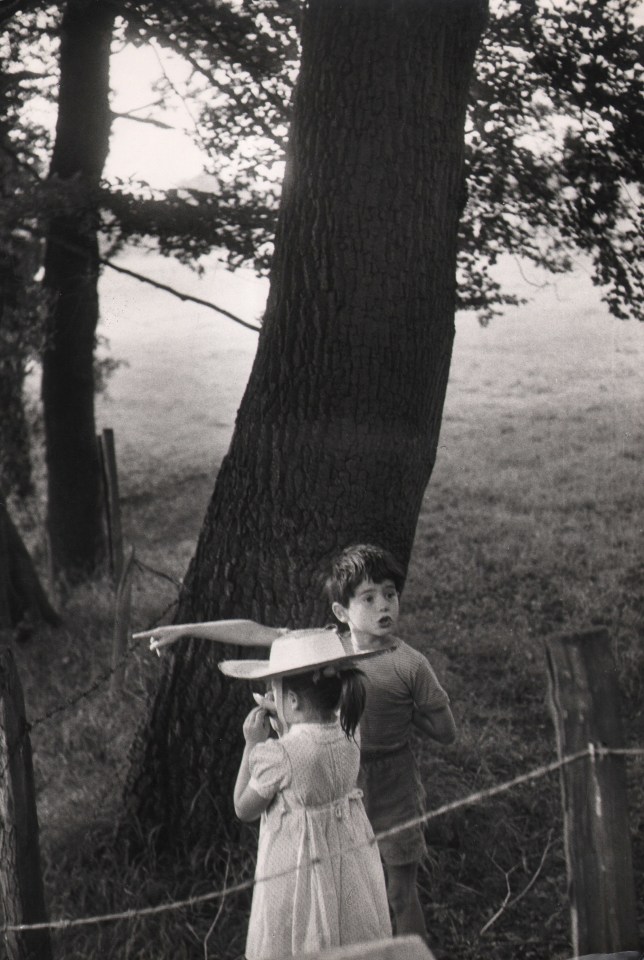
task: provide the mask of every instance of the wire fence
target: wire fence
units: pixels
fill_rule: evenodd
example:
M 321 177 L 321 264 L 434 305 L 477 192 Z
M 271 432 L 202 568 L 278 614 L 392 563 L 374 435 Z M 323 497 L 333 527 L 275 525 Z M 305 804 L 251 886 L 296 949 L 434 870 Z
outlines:
M 111 666 L 103 671 L 85 688 L 62 701 L 27 724 L 27 733 L 69 709 L 74 707 L 97 692 L 106 685 L 132 654 L 135 649 L 140 646 L 140 641 L 136 640 L 129 643 L 124 651 Z M 149 572 L 155 576 L 171 583 L 179 590 L 183 587 L 181 582 L 167 573 L 155 569 L 135 558 L 134 564 L 142 572 Z M 179 603 L 178 595 L 143 629 L 150 630 L 158 626 Z
M 101 690 L 121 668 L 134 651 L 140 644 L 140 640 L 130 641 L 124 651 L 110 666 L 99 674 L 88 686 L 56 704 L 44 713 L 25 723 L 18 737 L 12 742 L 0 768 L 0 778 L 4 775 L 13 756 L 20 748 L 25 738 L 39 727 L 44 725 L 61 714 L 75 707 L 84 700 Z M 181 582 L 167 573 L 154 569 L 136 558 L 134 562 L 141 572 L 148 572 L 173 584 L 180 590 L 183 586 Z M 178 595 L 149 623 L 145 630 L 152 630 L 165 620 L 170 611 L 179 604 Z
M 467 807 L 475 806 L 518 787 L 545 777 L 567 766 L 588 758 L 592 762 L 612 756 L 635 758 L 644 758 L 644 748 L 610 748 L 590 743 L 586 749 L 537 767 L 513 778 L 446 803 L 417 817 L 412 818 L 385 831 L 378 832 L 372 839 L 348 846 L 329 856 L 313 858 L 307 864 L 313 867 L 345 856 L 350 852 L 365 848 L 384 838 L 436 819 Z M 270 874 L 229 885 L 207 893 L 152 906 L 78 918 L 67 918 L 32 924 L 8 924 L 0 927 L 1 934 L 41 930 L 64 930 L 119 921 L 130 921 L 139 917 L 148 917 L 189 908 L 206 903 L 225 899 L 251 889 L 258 885 L 281 879 L 301 869 L 303 865 L 299 864 Z
M 311 860 L 309 865 L 313 867 L 384 839 L 415 826 L 422 825 L 462 809 L 484 803 L 504 793 L 548 776 L 572 764 L 588 759 L 593 763 L 608 756 L 639 758 L 644 757 L 644 748 L 610 748 L 590 743 L 586 749 L 542 765 L 495 785 L 466 795 L 376 834 L 372 839 L 345 848 L 336 854 Z M 225 899 L 253 889 L 256 885 L 278 880 L 302 868 L 301 864 L 271 874 L 238 882 L 210 892 L 156 905 L 91 916 L 61 919 L 31 924 L 6 924 L 0 927 L 0 934 L 45 930 L 65 930 L 158 915 Z M 132 654 L 141 641 L 130 642 L 119 658 L 82 690 L 61 702 L 25 726 L 23 736 L 98 692 Z M 133 563 L 140 572 L 147 573 L 173 584 L 178 592 L 184 587 L 181 582 L 165 572 L 155 569 L 136 558 Z M 161 623 L 179 602 L 178 594 L 144 630 L 152 630 Z

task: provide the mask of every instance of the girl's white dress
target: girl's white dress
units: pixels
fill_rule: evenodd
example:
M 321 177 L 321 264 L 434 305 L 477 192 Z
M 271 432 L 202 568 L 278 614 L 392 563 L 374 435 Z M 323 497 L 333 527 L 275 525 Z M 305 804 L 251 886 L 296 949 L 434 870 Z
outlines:
M 272 960 L 341 945 L 391 937 L 391 929 L 383 871 L 378 848 L 356 784 L 360 760 L 359 745 L 347 739 L 338 722 L 334 724 L 295 724 L 282 739 L 257 744 L 250 753 L 250 786 L 264 798 L 273 798 L 261 819 L 254 892 L 246 948 L 247 960 Z

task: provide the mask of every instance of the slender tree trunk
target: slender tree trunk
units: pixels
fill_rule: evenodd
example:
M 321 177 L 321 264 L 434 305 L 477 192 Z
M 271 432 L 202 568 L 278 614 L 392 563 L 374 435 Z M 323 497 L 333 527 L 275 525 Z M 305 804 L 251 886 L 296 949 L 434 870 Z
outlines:
M 408 563 L 422 498 L 435 459 L 454 334 L 456 237 L 463 187 L 463 131 L 471 67 L 486 12 L 483 0 L 310 0 L 303 13 L 302 55 L 269 298 L 255 363 L 186 580 L 178 620 L 248 617 L 270 624 L 305 625 L 326 619 L 318 575 L 332 553 L 353 541 L 376 541 Z M 217 835 L 220 811 L 230 819 L 233 776 L 239 759 L 240 712 L 253 706 L 247 690 L 223 682 L 215 666 L 222 652 L 194 642 L 171 660 L 138 745 L 128 789 L 129 812 L 148 829 L 162 826 L 160 837 L 194 842 Z
M 65 180 L 75 178 L 86 201 L 54 218 L 48 228 L 44 283 L 51 300 L 43 360 L 42 386 L 48 475 L 48 505 L 47 524 L 53 577 L 70 580 L 93 573 L 103 556 L 104 540 L 100 494 L 100 476 L 95 427 L 93 359 L 98 312 L 98 244 L 92 190 L 98 186 L 108 151 L 111 118 L 109 104 L 109 54 L 115 10 L 104 0 L 68 0 L 61 24 L 60 79 L 57 130 L 49 177 Z
M 23 497 L 32 492 L 32 483 L 29 432 L 24 401 L 24 385 L 29 354 L 29 341 L 33 339 L 25 328 L 29 324 L 36 325 L 30 313 L 25 291 L 30 279 L 19 255 L 13 250 L 0 249 L 0 489 Z M 5 183 L 0 188 L 0 203 L 5 197 Z M 9 172 L 7 191 L 12 186 Z M 0 165 L 0 178 L 6 173 Z
M 7 636 L 25 638 L 30 627 L 43 621 L 53 625 L 59 623 L 59 618 L 49 603 L 29 554 L 8 512 L 6 498 L 10 493 L 22 499 L 32 492 L 32 485 L 29 430 L 24 401 L 24 386 L 28 362 L 40 340 L 38 320 L 33 298 L 33 275 L 35 270 L 33 244 L 14 237 L 0 248 L 0 642 Z M 15 169 L 9 158 L 4 155 L 0 161 L 0 202 L 4 201 L 16 187 Z M 0 128 L 0 142 L 4 134 Z
M 23 640 L 31 626 L 43 622 L 57 627 L 61 622 L 58 615 L 51 605 L 43 588 L 29 553 L 8 512 L 5 499 L 0 488 L 0 637 L 5 629 L 11 633 L 19 627 Z

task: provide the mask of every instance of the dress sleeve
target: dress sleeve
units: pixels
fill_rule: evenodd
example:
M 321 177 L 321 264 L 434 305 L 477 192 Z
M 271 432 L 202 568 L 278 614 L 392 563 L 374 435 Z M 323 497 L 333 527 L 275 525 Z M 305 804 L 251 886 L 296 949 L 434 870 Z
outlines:
M 271 798 L 288 784 L 290 777 L 290 768 L 286 752 L 278 740 L 270 739 L 264 742 L 256 744 L 249 756 L 249 763 L 250 775 L 249 786 L 257 793 L 266 799 Z
M 449 704 L 449 697 L 440 684 L 427 658 L 419 654 L 412 687 L 414 704 L 415 708 L 422 712 L 429 712 L 442 709 Z

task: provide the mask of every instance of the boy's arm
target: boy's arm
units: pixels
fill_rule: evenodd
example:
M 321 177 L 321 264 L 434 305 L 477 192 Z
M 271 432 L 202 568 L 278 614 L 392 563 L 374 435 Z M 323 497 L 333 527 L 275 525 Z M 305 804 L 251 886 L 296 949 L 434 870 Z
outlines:
M 161 648 L 172 644 L 182 637 L 189 636 L 242 647 L 270 647 L 274 639 L 282 635 L 284 629 L 268 627 L 250 620 L 224 620 L 186 624 L 176 624 L 159 627 L 133 634 L 133 640 L 150 640 L 150 649 L 159 652 Z
M 412 715 L 412 723 L 423 734 L 443 744 L 451 744 L 456 738 L 456 725 L 450 707 L 446 703 L 444 707 L 432 710 L 420 710 L 414 707 Z

